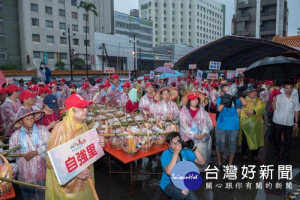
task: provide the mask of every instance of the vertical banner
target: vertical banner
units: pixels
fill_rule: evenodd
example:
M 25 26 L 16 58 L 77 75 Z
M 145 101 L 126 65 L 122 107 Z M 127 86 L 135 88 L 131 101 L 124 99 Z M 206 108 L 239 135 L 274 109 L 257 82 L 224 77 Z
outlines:
M 44 52 L 43 55 L 43 62 L 46 63 L 47 63 L 47 52 Z
M 154 71 L 150 71 L 150 79 L 154 79 L 155 73 L 154 75 Z
M 131 82 L 131 72 L 132 71 L 128 70 L 128 81 Z
M 57 61 L 60 62 L 61 62 L 61 54 L 59 53 L 57 53 Z
M 201 86 L 202 79 L 203 71 L 198 69 L 197 72 L 196 80 L 200 83 Z

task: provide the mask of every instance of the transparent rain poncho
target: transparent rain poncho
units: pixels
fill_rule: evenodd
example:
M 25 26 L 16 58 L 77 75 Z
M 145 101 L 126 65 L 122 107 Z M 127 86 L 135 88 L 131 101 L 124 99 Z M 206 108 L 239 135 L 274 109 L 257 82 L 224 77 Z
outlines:
M 46 164 L 46 188 L 47 186 L 46 195 L 46 200 L 69 199 L 93 199 L 93 195 L 87 180 L 82 180 L 76 177 L 74 178 L 66 184 L 61 186 L 58 182 L 54 171 L 49 158 L 47 155 Z M 79 124 L 75 124 L 73 117 L 73 108 L 66 111 L 66 115 L 62 121 L 56 125 L 50 135 L 47 150 L 48 151 L 74 138 L 87 131 L 88 129 L 87 125 L 84 123 Z M 94 169 L 93 164 L 87 168 L 92 172 L 93 180 L 94 182 Z

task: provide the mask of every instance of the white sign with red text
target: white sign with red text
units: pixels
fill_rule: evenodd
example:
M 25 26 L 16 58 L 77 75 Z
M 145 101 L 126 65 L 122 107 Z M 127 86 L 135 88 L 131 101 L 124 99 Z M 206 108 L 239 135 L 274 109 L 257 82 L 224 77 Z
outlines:
M 172 67 L 174 66 L 173 63 L 164 63 L 164 67 L 174 68 Z
M 238 74 L 243 74 L 243 72 L 248 68 L 236 68 L 237 75 Z
M 109 74 L 114 74 L 115 72 L 115 68 L 111 67 L 104 67 L 104 73 Z
M 208 73 L 207 75 L 207 79 L 216 80 L 218 79 L 218 73 Z
M 99 138 L 95 128 L 88 131 L 80 135 L 75 138 L 64 143 L 54 148 L 47 152 L 54 170 L 55 174 L 60 185 L 64 185 L 75 177 L 81 172 L 92 164 L 105 154 L 102 148 L 99 144 Z
M 197 64 L 189 64 L 189 68 L 190 70 L 195 69 L 197 69 Z

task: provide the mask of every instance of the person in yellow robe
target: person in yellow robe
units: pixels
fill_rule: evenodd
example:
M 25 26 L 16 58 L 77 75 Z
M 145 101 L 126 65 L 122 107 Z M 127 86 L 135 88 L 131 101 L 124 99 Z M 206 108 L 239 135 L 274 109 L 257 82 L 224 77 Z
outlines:
M 244 159 L 248 159 L 248 155 L 247 150 L 249 149 L 251 153 L 254 160 L 258 160 L 259 147 L 264 146 L 263 118 L 262 117 L 266 109 L 266 105 L 260 97 L 257 97 L 257 93 L 259 89 L 253 85 L 249 85 L 247 90 L 243 93 L 248 95 L 245 98 L 247 105 L 243 107 L 240 117 L 240 127 L 241 127 L 239 136 L 239 144 L 242 145 L 242 155 Z
M 65 108 L 62 112 L 66 111 L 66 115 L 61 122 L 56 125 L 50 135 L 47 150 L 48 151 L 88 131 L 88 127 L 84 122 L 87 117 L 88 111 L 87 106 L 91 104 L 91 101 L 86 101 L 78 94 L 73 94 L 65 100 Z M 47 155 L 46 162 L 46 186 L 47 188 L 45 198 L 46 200 L 69 199 L 94 199 L 92 191 L 90 187 L 87 179 L 90 178 L 94 179 L 94 171 L 93 164 L 79 174 L 65 185 L 59 185 L 54 171 L 49 158 Z

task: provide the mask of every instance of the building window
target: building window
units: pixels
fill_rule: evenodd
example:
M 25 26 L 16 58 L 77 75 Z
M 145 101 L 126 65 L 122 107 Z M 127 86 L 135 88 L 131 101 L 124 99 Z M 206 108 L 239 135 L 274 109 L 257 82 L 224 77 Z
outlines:
M 164 14 L 166 14 L 166 10 L 164 10 Z
M 54 53 L 52 52 L 47 52 L 47 58 L 50 59 L 54 59 Z
M 166 17 L 164 17 L 164 21 L 166 21 Z
M 6 59 L 6 52 L 0 52 L 0 60 L 2 60 Z M 0 3 L 0 5 L 1 5 L 1 4 Z
M 54 36 L 47 36 L 47 43 L 54 44 Z
M 36 4 L 32 4 L 31 2 L 30 7 L 31 5 L 31 11 L 38 11 L 38 5 Z
M 59 9 L 59 16 L 65 16 L 65 10 L 61 9 Z
M 84 34 L 85 33 L 89 33 L 89 27 L 84 26 L 83 29 Z
M 39 19 L 34 18 L 30 19 L 32 20 L 32 25 L 35 26 L 39 26 Z
M 65 0 L 59 0 L 59 3 L 65 3 Z
M 155 1 L 155 7 L 159 6 L 158 5 L 157 1 L 156 3 Z
M 73 45 L 79 45 L 79 40 L 77 39 L 73 39 Z
M 181 8 L 183 8 L 183 4 L 181 2 Z
M 77 6 L 77 0 L 71 0 L 71 5 L 73 6 Z
M 159 27 L 157 26 L 159 25 L 155 24 L 155 28 Z
M 72 31 L 74 31 L 78 32 L 78 25 L 74 25 L 73 23 L 72 27 Z
M 40 35 L 38 34 L 32 34 L 32 41 L 36 42 L 40 42 Z
M 166 28 L 166 24 L 164 24 L 164 28 Z
M 67 58 L 67 53 L 60 53 L 60 55 L 61 59 L 62 59 L 66 60 Z
M 166 3 L 164 3 L 164 7 L 166 7 Z
M 88 17 L 88 15 L 84 14 L 83 15 L 83 19 L 85 22 L 87 18 L 87 22 L 89 20 Z
M 89 40 L 84 40 L 84 46 L 89 46 Z
M 52 14 L 52 7 L 50 7 L 46 6 L 45 9 L 45 13 L 48 14 Z
M 53 28 L 53 21 L 46 20 L 46 27 L 49 28 Z
M 40 52 L 38 51 L 33 51 L 33 58 L 40 58 Z
M 59 22 L 59 29 L 62 30 L 66 30 L 66 23 Z
M 77 19 L 78 17 L 77 12 L 72 12 L 72 17 L 73 19 Z
M 60 37 L 60 44 L 67 44 L 67 40 L 66 37 Z

